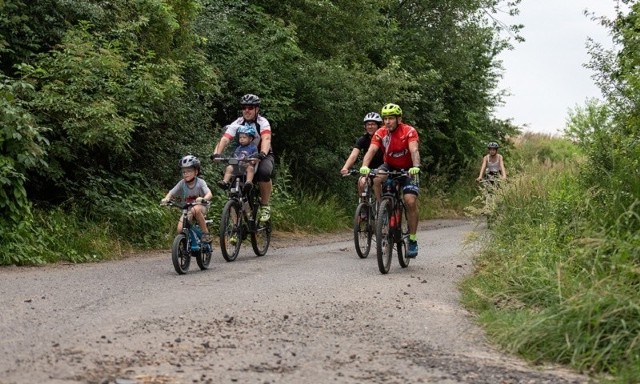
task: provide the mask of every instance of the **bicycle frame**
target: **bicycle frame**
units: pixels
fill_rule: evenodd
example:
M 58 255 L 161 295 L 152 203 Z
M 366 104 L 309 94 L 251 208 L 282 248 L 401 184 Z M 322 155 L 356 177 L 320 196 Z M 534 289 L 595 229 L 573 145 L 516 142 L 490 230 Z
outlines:
M 353 223 L 354 244 L 357 255 L 361 258 L 367 258 L 371 247 L 372 239 L 375 230 L 374 226 L 376 215 L 375 199 L 373 191 L 373 179 L 376 174 L 376 170 L 372 170 L 369 174 L 361 177 L 366 177 L 363 193 L 359 193 L 358 200 L 359 201 L 354 214 Z M 353 170 L 349 171 L 349 175 L 360 175 L 359 170 Z M 358 182 L 358 187 L 361 180 L 359 176 Z
M 392 257 L 393 249 L 396 248 L 399 262 L 401 267 L 406 268 L 411 260 L 406 257 L 406 253 L 408 238 L 408 221 L 406 215 L 406 207 L 404 203 L 402 189 L 400 185 L 399 178 L 409 176 L 405 171 L 379 171 L 377 175 L 386 174 L 387 178 L 384 182 L 380 203 L 378 209 L 376 221 L 376 243 L 378 266 L 381 273 L 385 274 L 389 272 Z
M 239 253 L 241 244 L 250 234 L 252 247 L 256 256 L 262 256 L 266 254 L 270 242 L 271 230 L 271 224 L 270 220 L 264 223 L 258 221 L 258 211 L 260 204 L 259 190 L 255 187 L 248 193 L 244 193 L 246 174 L 235 168 L 233 174 L 233 181 L 227 193 L 228 199 L 223 208 L 220 227 L 220 245 L 223 257 L 227 261 L 234 261 Z M 217 158 L 215 161 L 225 162 L 229 165 L 237 165 L 242 162 L 250 162 L 256 159 Z
M 182 230 L 179 234 L 175 236 L 172 247 L 172 261 L 175 269 L 178 274 L 183 274 L 188 271 L 191 257 L 195 257 L 198 265 L 201 270 L 208 269 L 211 258 L 212 248 L 210 243 L 205 243 L 201 241 L 203 231 L 197 223 L 192 224 L 188 217 L 189 209 L 195 205 L 208 205 L 209 204 L 196 202 L 180 204 L 168 201 L 167 205 L 176 207 L 181 209 L 182 213 L 181 218 Z M 212 220 L 205 218 L 205 225 L 211 224 Z

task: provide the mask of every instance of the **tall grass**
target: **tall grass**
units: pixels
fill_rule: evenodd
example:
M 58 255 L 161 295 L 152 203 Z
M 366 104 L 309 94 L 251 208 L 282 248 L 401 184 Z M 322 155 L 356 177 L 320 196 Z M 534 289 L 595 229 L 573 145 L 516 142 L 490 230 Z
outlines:
M 563 363 L 592 374 L 612 375 L 614 382 L 640 382 L 640 233 L 629 230 L 628 220 L 638 220 L 632 203 L 612 223 L 609 219 L 610 211 L 603 209 L 599 190 L 584 183 L 584 160 L 561 139 L 529 136 L 516 143 L 516 152 L 523 150 L 515 160 L 526 172 L 519 173 L 501 190 L 496 213 L 497 218 L 484 250 L 478 259 L 476 273 L 462 283 L 464 302 L 479 313 L 479 318 L 497 343 L 534 361 L 549 361 Z M 548 153 L 543 159 L 539 153 Z

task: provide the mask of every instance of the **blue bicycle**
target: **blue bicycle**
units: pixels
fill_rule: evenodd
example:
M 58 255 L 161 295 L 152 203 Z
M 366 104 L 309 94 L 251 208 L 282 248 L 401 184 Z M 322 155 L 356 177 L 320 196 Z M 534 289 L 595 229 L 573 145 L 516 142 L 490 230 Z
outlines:
M 211 243 L 201 242 L 202 230 L 197 223 L 191 223 L 188 217 L 189 208 L 198 204 L 209 205 L 205 202 L 179 203 L 171 201 L 164 205 L 177 207 L 182 210 L 182 232 L 176 235 L 173 241 L 172 248 L 172 260 L 175 271 L 181 275 L 187 273 L 191 261 L 191 257 L 195 257 L 198 265 L 201 270 L 205 270 L 209 268 L 210 263 L 212 256 L 212 248 Z M 213 221 L 205 218 L 205 221 L 208 227 Z

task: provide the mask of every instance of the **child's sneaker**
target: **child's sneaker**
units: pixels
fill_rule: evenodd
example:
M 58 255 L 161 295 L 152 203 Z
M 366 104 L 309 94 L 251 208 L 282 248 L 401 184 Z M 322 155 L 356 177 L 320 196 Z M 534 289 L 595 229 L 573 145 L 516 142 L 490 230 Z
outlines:
M 217 182 L 217 184 L 220 188 L 224 190 L 228 190 L 230 186 L 230 184 L 229 183 L 222 180 L 221 180 Z
M 410 258 L 415 258 L 418 254 L 418 246 L 417 241 L 413 240 L 409 240 L 408 243 L 407 257 Z
M 271 211 L 270 206 L 262 206 L 261 209 L 260 222 L 265 222 L 269 221 Z
M 210 234 L 207 232 L 202 234 L 201 241 L 205 243 L 210 243 L 212 242 L 212 238 Z

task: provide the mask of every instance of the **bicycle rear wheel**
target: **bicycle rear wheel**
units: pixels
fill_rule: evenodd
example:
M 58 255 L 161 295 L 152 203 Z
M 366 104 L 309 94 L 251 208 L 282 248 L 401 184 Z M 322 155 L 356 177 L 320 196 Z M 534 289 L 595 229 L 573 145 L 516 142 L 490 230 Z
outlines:
M 376 243 L 378 267 L 381 273 L 385 274 L 389 272 L 394 244 L 393 231 L 391 227 L 392 209 L 392 201 L 388 198 L 383 198 L 380 204 L 376 221 Z
M 400 228 L 399 238 L 396 245 L 398 256 L 399 263 L 402 268 L 408 267 L 411 259 L 406 256 L 407 252 L 409 231 L 408 228 L 408 222 L 406 214 L 406 208 L 403 203 L 397 208 L 401 210 L 400 216 L 399 230 Z
M 224 205 L 221 221 L 219 237 L 221 252 L 225 260 L 229 262 L 234 261 L 237 257 L 239 253 L 242 241 L 242 223 L 241 206 L 239 202 L 235 200 L 230 200 Z
M 355 248 L 357 253 L 360 258 L 367 258 L 370 252 L 371 244 L 374 228 L 372 213 L 369 203 L 363 202 L 357 206 L 354 217 L 354 223 L 353 227 Z
M 190 265 L 191 257 L 190 250 L 187 249 L 187 237 L 182 233 L 177 235 L 174 239 L 172 246 L 172 260 L 174 267 L 175 271 L 179 274 L 185 274 L 188 270 Z

